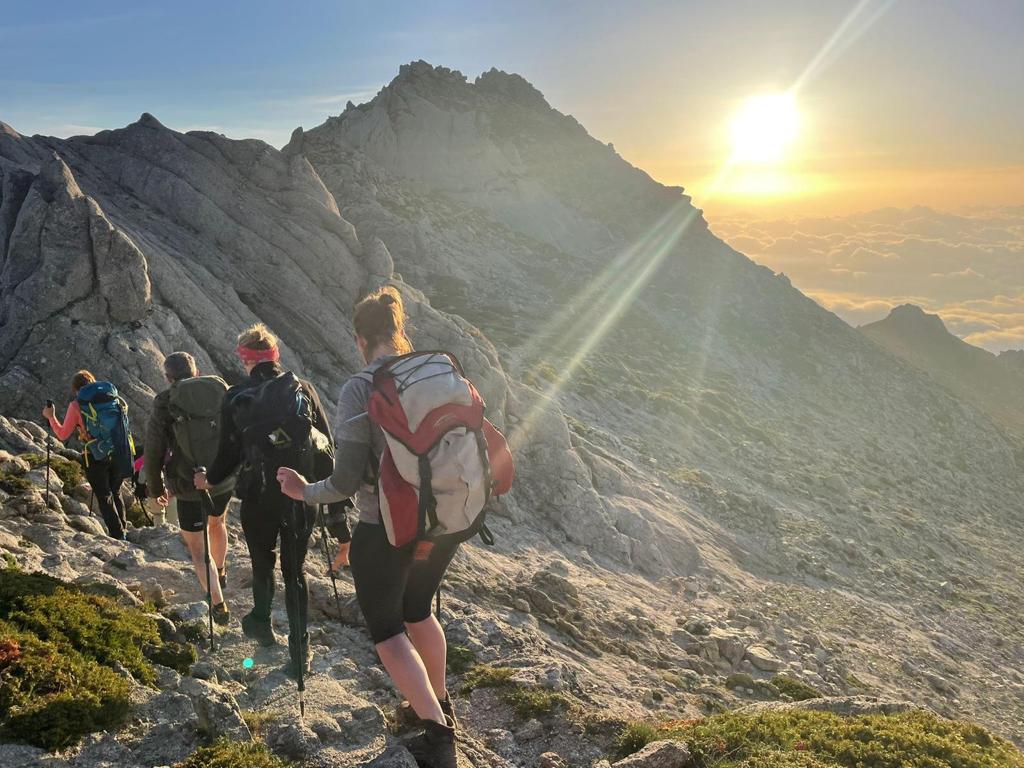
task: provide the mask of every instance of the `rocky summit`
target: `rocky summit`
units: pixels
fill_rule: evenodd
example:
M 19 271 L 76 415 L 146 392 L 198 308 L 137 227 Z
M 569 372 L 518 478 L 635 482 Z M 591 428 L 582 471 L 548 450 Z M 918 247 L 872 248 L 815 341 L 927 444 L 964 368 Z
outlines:
M 1024 417 L 1019 398 L 998 402 L 959 383 L 973 348 L 931 354 L 916 340 L 946 331 L 904 309 L 881 328 L 856 330 L 716 237 L 682 189 L 660 185 L 555 108 L 524 78 L 492 69 L 472 81 L 456 71 L 414 61 L 372 100 L 293 136 L 283 149 L 204 132 L 177 133 L 148 113 L 127 127 L 64 140 L 0 130 L 0 538 L 9 574 L 43 572 L 67 584 L 48 591 L 104 587 L 106 598 L 148 617 L 165 642 L 199 648 L 196 662 L 172 664 L 150 638 L 150 660 L 84 660 L 113 673 L 128 705 L 104 728 L 44 745 L 5 737 L 12 712 L 0 712 L 0 765 L 81 766 L 185 764 L 218 738 L 267 746 L 259 758 L 309 765 L 409 765 L 398 698 L 378 662 L 344 579 L 341 610 L 311 546 L 313 668 L 303 721 L 281 651 L 255 648 L 233 619 L 210 652 L 202 636 L 206 610 L 183 545 L 173 529 L 137 524 L 124 543 L 106 539 L 70 469 L 46 493 L 39 411 L 47 398 L 65 403 L 71 374 L 84 366 L 117 383 L 140 431 L 154 395 L 163 388 L 162 355 L 176 349 L 194 353 L 203 372 L 239 379 L 234 335 L 251 322 L 264 321 L 281 337 L 284 363 L 314 382 L 329 402 L 360 363 L 350 318 L 355 301 L 384 282 L 398 286 L 406 301 L 416 347 L 453 350 L 487 399 L 489 416 L 508 433 L 518 465 L 516 486 L 489 515 L 497 546 L 464 546 L 448 575 L 442 606 L 462 738 L 459 758 L 469 765 L 586 766 L 636 751 L 628 765 L 690 765 L 698 752 L 678 724 L 706 716 L 810 718 L 903 717 L 900 723 L 975 721 L 997 735 L 955 736 L 959 745 L 1024 743 L 1024 642 L 1019 599 L 1024 560 Z M 248 564 L 235 511 L 231 511 L 228 598 L 236 616 L 248 609 Z M 985 361 L 1019 377 L 1010 357 Z M 43 609 L 18 604 L 2 622 Z

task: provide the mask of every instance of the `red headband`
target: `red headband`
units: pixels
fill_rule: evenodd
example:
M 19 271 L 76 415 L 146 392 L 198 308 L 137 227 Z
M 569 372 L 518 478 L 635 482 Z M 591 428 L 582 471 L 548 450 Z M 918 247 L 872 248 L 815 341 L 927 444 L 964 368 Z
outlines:
M 236 353 L 244 364 L 252 365 L 264 362 L 278 362 L 280 359 L 279 347 L 275 346 L 269 349 L 254 349 L 242 346 L 236 347 Z

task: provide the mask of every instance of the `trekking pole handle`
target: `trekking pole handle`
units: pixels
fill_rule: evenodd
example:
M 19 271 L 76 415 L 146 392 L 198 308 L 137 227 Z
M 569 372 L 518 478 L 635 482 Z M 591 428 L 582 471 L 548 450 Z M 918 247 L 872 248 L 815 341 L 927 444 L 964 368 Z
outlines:
M 201 473 L 206 474 L 207 470 L 208 469 L 204 466 L 198 465 L 194 467 L 194 473 Z
M 46 402 L 46 406 L 49 408 L 55 408 L 55 404 L 53 400 L 51 399 L 47 399 Z

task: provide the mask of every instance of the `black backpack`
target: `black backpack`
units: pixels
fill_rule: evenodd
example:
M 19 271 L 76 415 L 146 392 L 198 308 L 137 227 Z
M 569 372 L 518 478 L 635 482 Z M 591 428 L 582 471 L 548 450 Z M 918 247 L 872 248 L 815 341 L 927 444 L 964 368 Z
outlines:
M 292 372 L 287 372 L 241 391 L 232 397 L 234 422 L 239 434 L 244 460 L 237 488 L 238 495 L 243 498 L 258 496 L 269 489 L 280 489 L 275 475 L 280 467 L 289 467 L 312 479 L 323 479 L 323 469 L 329 462 L 333 466 L 333 449 L 325 435 L 314 427 L 315 415 L 312 401 L 304 386 Z

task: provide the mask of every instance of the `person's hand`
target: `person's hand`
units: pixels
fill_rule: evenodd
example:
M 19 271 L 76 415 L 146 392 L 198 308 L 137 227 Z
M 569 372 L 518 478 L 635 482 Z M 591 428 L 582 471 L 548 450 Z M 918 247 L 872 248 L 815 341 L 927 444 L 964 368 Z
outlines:
M 155 498 L 150 497 L 146 501 L 150 514 L 155 515 L 161 512 L 166 506 L 166 501 L 165 497 Z
M 294 470 L 286 467 L 279 468 L 276 476 L 284 495 L 295 500 L 303 501 L 305 488 L 309 485 L 305 478 Z
M 197 490 L 203 491 L 207 490 L 211 487 L 207 479 L 207 476 L 205 472 L 196 472 L 194 475 L 194 484 Z
M 43 418 L 49 421 L 50 420 L 55 418 L 55 412 L 52 406 L 46 405 L 43 410 L 42 413 Z
M 169 501 L 169 495 L 166 491 L 165 493 L 156 499 L 155 500 L 157 504 L 160 508 L 164 508 L 168 505 Z

